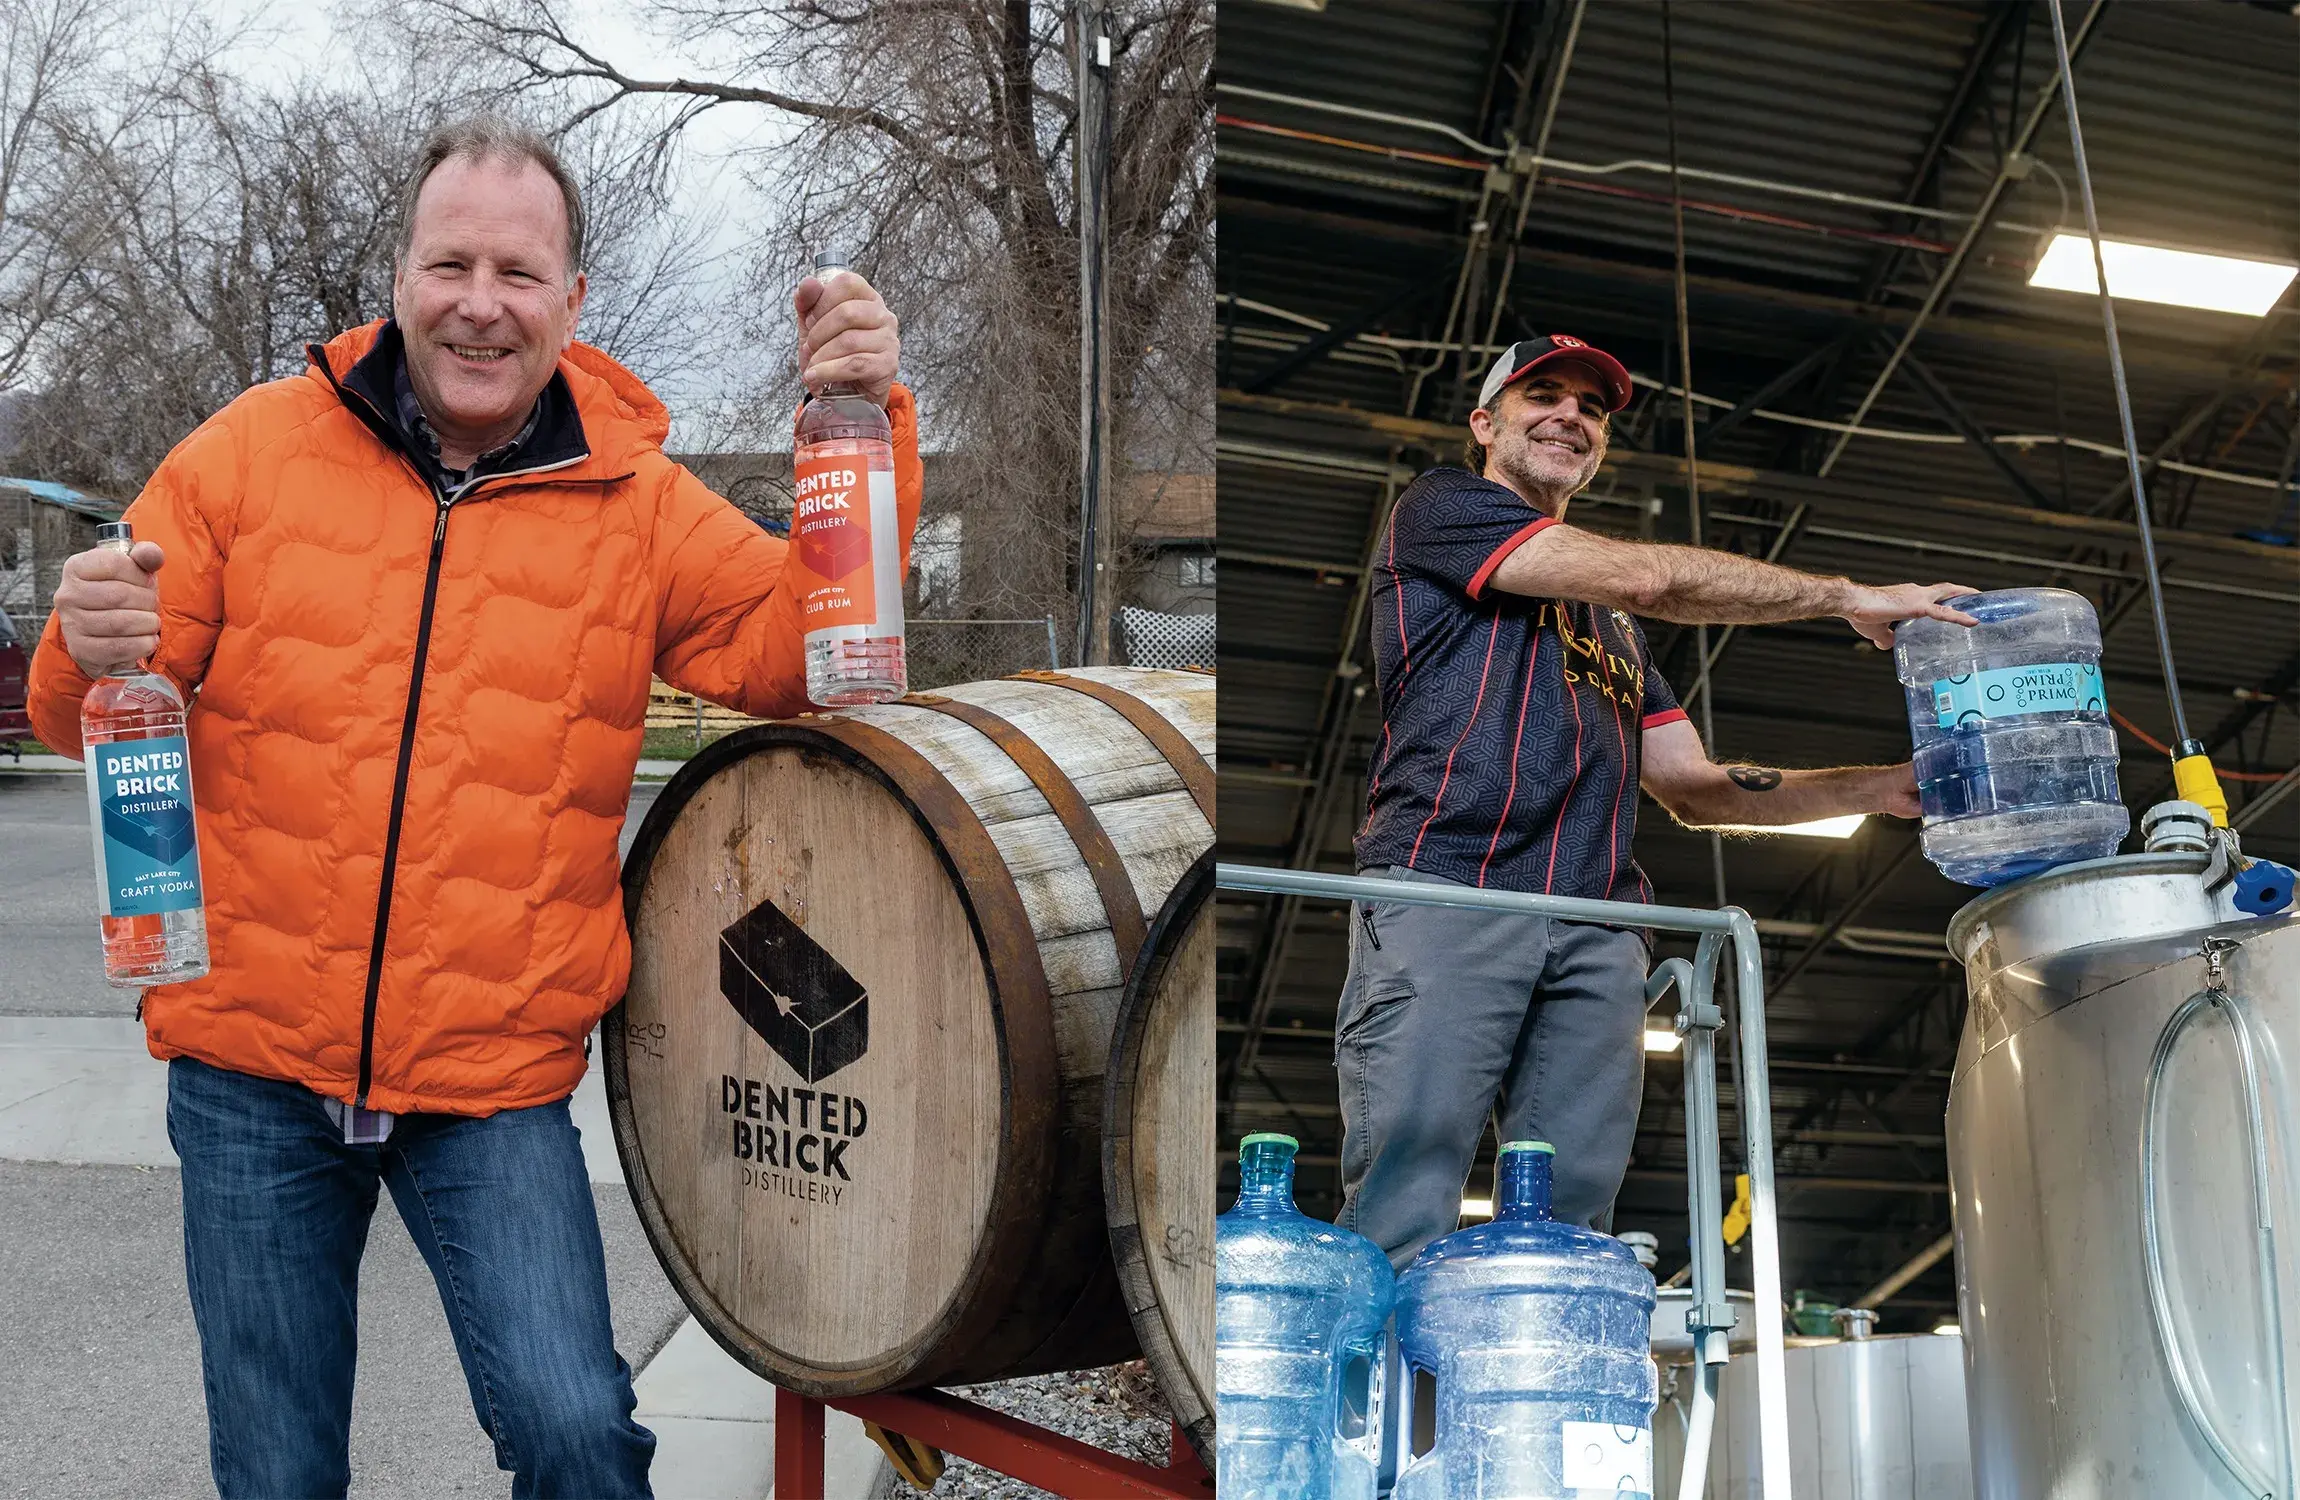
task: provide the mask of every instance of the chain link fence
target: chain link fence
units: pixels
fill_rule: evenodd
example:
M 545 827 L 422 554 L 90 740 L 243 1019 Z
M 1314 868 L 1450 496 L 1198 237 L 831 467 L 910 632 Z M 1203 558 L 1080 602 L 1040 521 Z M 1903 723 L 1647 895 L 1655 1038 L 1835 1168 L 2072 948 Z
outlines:
M 906 664 L 911 691 L 917 692 L 1060 666 L 1058 620 L 1049 616 L 1040 618 L 940 620 L 912 618 L 906 621 Z M 657 680 L 651 688 L 646 724 L 646 758 L 684 758 L 722 735 L 759 721 L 677 690 Z
M 906 621 L 906 653 L 911 689 L 919 691 L 1006 676 L 1026 670 L 1043 670 L 1060 666 L 1059 624 L 1053 616 L 1031 619 L 910 619 Z

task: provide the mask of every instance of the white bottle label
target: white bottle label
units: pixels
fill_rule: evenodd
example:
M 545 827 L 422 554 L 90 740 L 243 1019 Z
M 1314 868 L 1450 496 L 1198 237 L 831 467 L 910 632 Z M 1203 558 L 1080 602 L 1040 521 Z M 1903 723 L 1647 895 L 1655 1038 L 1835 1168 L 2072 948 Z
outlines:
M 792 529 L 793 554 L 790 584 L 798 591 L 802 626 L 810 639 L 861 639 L 903 634 L 899 522 L 892 469 L 871 468 L 865 455 L 841 453 L 820 456 L 803 454 L 797 464 Z
M 99 876 L 103 915 L 114 917 L 149 915 L 199 907 L 201 899 L 186 739 L 180 736 L 99 743 L 87 749 L 91 800 L 100 831 L 101 865 Z
M 1562 1423 L 1562 1483 L 1580 1497 L 1625 1494 L 1650 1494 L 1652 1483 L 1652 1439 L 1650 1427 L 1569 1421 Z

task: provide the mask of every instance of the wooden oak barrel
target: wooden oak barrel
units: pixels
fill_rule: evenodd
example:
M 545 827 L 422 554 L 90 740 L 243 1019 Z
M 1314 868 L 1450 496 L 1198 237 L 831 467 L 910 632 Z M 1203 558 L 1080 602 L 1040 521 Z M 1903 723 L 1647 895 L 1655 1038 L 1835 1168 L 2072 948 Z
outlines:
M 623 878 L 634 960 L 628 990 L 602 1030 L 610 1111 L 627 1179 L 653 1246 L 699 1321 L 745 1365 L 789 1389 L 829 1397 L 1112 1363 L 1136 1353 L 1109 1253 L 1100 1168 L 1103 1073 L 1125 983 L 1171 890 L 1213 841 L 1214 680 L 1206 674 L 1127 668 L 1028 674 L 746 729 L 710 745 L 668 783 L 641 827 Z
M 1111 1049 L 1104 1116 L 1103 1172 L 1112 1252 L 1118 1280 L 1143 1353 L 1185 1435 L 1205 1464 L 1213 1464 L 1214 1221 L 1216 1208 L 1215 1057 L 1213 854 L 1209 850 L 1175 889 L 1155 921 L 1132 974 Z

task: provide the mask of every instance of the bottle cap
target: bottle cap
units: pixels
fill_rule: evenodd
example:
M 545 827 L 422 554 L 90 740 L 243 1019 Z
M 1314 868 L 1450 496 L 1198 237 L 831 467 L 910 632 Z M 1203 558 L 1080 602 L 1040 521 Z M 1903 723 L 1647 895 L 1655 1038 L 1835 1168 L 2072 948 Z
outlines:
M 1502 1144 L 1500 1148 L 1501 1155 L 1516 1152 L 1535 1151 L 1554 1156 L 1556 1153 L 1553 1145 L 1545 1141 L 1510 1141 Z
M 133 529 L 131 523 L 117 521 L 99 523 L 97 529 L 97 539 L 99 544 L 133 540 Z
M 814 271 L 819 276 L 833 271 L 850 268 L 848 258 L 841 252 L 834 250 L 823 250 L 816 253 L 813 260 Z
M 1247 1149 L 1257 1144 L 1273 1143 L 1281 1144 L 1291 1150 L 1298 1149 L 1299 1143 L 1296 1138 L 1282 1133 L 1262 1132 L 1247 1135 L 1241 1139 L 1239 1149 L 1242 1157 Z

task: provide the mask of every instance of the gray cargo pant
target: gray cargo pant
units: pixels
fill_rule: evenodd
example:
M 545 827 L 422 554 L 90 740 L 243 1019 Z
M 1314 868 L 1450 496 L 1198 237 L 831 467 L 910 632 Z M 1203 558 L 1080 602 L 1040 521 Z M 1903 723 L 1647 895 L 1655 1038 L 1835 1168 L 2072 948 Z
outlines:
M 1401 1271 L 1427 1242 L 1456 1228 L 1463 1190 L 1489 1115 L 1503 1140 L 1536 1139 L 1555 1145 L 1554 1217 L 1604 1229 L 1628 1165 L 1641 1101 L 1647 951 L 1638 932 L 1539 917 L 1376 902 L 1352 906 L 1349 971 L 1338 1009 L 1335 1040 L 1344 1127 L 1342 1224 L 1375 1241 Z M 1454 883 L 1421 872 L 1384 868 L 1360 873 L 1439 884 Z

